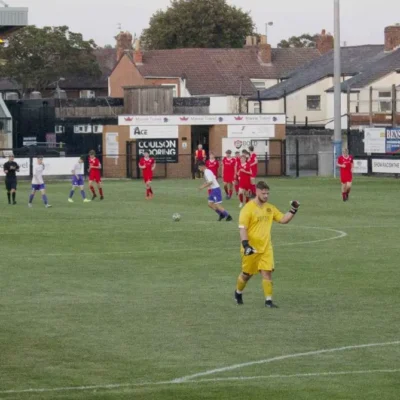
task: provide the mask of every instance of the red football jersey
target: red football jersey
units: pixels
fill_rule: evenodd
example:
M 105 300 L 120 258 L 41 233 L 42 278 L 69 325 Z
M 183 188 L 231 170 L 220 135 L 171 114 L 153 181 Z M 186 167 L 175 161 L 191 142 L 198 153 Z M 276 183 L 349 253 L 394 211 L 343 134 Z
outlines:
M 145 167 L 143 170 L 142 168 L 143 174 L 151 173 L 152 171 L 153 166 L 155 162 L 156 161 L 152 158 L 149 158 L 147 159 L 143 157 L 142 157 L 139 163 L 140 166 Z
M 230 157 L 231 158 L 225 157 L 223 159 L 223 168 L 224 166 L 223 172 L 224 178 L 226 178 L 233 179 L 234 177 L 236 165 L 236 161 L 234 158 Z
M 352 173 L 353 161 L 354 161 L 353 156 L 349 155 L 348 157 L 340 156 L 338 159 L 338 163 L 341 165 L 345 165 L 345 168 L 340 168 L 341 175 L 346 174 L 350 174 Z
M 249 161 L 248 161 L 251 166 L 251 169 L 253 173 L 253 177 L 255 173 L 256 174 L 258 169 L 257 156 L 255 153 L 252 153 L 250 156 Z M 253 165 L 251 165 L 255 163 L 257 164 Z
M 216 178 L 218 178 L 219 164 L 218 160 L 214 159 L 215 160 L 208 160 L 206 161 L 206 165 L 207 169 L 210 169 L 213 173 Z
M 251 174 L 245 173 L 246 172 L 252 172 L 250 165 L 247 161 L 245 164 L 240 164 L 239 169 L 238 176 L 239 174 L 239 187 L 243 189 L 249 189 L 251 185 Z
M 240 157 L 235 157 L 236 165 L 236 171 L 238 172 L 240 168 L 241 164 L 241 160 Z
M 98 176 L 101 174 L 101 170 L 98 167 L 101 167 L 101 164 L 99 159 L 95 157 L 96 158 L 90 158 L 89 156 L 89 163 L 90 167 L 96 167 L 98 168 L 90 168 L 89 176 L 94 176 L 92 177 Z

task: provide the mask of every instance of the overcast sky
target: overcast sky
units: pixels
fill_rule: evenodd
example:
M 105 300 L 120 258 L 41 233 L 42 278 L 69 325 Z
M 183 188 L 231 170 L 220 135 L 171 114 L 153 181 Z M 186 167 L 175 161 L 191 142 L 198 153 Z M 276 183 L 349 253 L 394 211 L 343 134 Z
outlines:
M 147 27 L 150 16 L 159 8 L 165 9 L 170 0 L 15 0 L 5 0 L 11 6 L 24 6 L 29 7 L 29 23 L 40 26 L 51 25 L 68 25 L 71 30 L 82 33 L 86 39 L 93 38 L 99 45 L 114 44 L 114 37 L 118 31 L 118 24 L 122 24 L 122 29 L 139 35 L 142 30 Z M 265 22 L 273 21 L 274 25 L 268 28 L 269 42 L 274 45 L 282 39 L 294 35 L 319 32 L 324 28 L 329 32 L 333 32 L 333 0 L 228 0 L 228 2 L 249 11 L 255 22 L 259 32 L 265 32 Z M 341 0 L 341 42 L 345 42 L 349 45 L 383 43 L 383 30 L 385 26 L 400 22 L 400 0 Z

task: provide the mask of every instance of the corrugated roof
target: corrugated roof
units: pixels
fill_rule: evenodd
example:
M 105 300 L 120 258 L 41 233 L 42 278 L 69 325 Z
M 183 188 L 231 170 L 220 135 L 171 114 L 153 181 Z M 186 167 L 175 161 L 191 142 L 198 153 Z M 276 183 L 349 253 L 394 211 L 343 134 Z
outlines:
M 333 75 L 334 71 L 334 55 L 332 50 L 322 56 L 306 64 L 289 74 L 288 79 L 281 83 L 261 92 L 261 98 L 267 100 L 278 99 L 284 96 L 295 92 L 320 80 Z M 380 60 L 385 57 L 384 49 L 384 45 L 363 45 L 365 46 L 343 47 L 341 50 L 341 67 L 343 75 L 353 75 L 358 74 L 367 63 Z

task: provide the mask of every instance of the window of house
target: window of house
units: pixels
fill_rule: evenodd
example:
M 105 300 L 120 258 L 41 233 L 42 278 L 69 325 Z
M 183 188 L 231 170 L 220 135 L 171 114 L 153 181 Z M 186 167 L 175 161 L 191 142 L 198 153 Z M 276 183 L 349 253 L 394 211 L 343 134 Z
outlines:
M 80 98 L 95 98 L 96 96 L 95 91 L 91 90 L 81 90 L 80 93 Z
M 253 110 L 254 114 L 259 114 L 260 112 L 260 104 L 259 102 L 255 102 L 253 103 L 254 107 L 253 105 Z
M 311 95 L 307 96 L 307 110 L 312 111 L 316 111 L 321 110 L 321 96 L 319 95 Z
M 392 106 L 392 95 L 390 91 L 380 91 L 379 93 L 378 91 L 378 96 L 379 112 L 391 112 Z
M 256 90 L 264 90 L 266 87 L 266 82 L 263 80 L 251 80 L 253 85 L 254 86 Z
M 160 86 L 164 86 L 171 87 L 173 91 L 173 97 L 178 97 L 178 85 L 176 84 L 163 84 Z

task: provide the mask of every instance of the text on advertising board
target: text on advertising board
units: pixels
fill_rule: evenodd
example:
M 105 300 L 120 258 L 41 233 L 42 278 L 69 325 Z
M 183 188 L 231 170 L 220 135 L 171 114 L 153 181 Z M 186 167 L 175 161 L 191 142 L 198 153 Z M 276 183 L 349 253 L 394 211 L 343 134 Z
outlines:
M 400 159 L 395 160 L 381 159 L 373 159 L 372 162 L 372 172 L 379 173 L 400 173 Z
M 400 128 L 386 128 L 385 132 L 386 146 L 386 153 L 395 153 L 400 152 Z
M 157 162 L 164 163 L 178 163 L 178 139 L 150 139 L 146 140 L 145 139 L 141 140 L 137 140 L 136 144 L 137 150 L 137 156 L 142 157 L 145 151 L 149 151 L 150 157 L 153 157 Z

